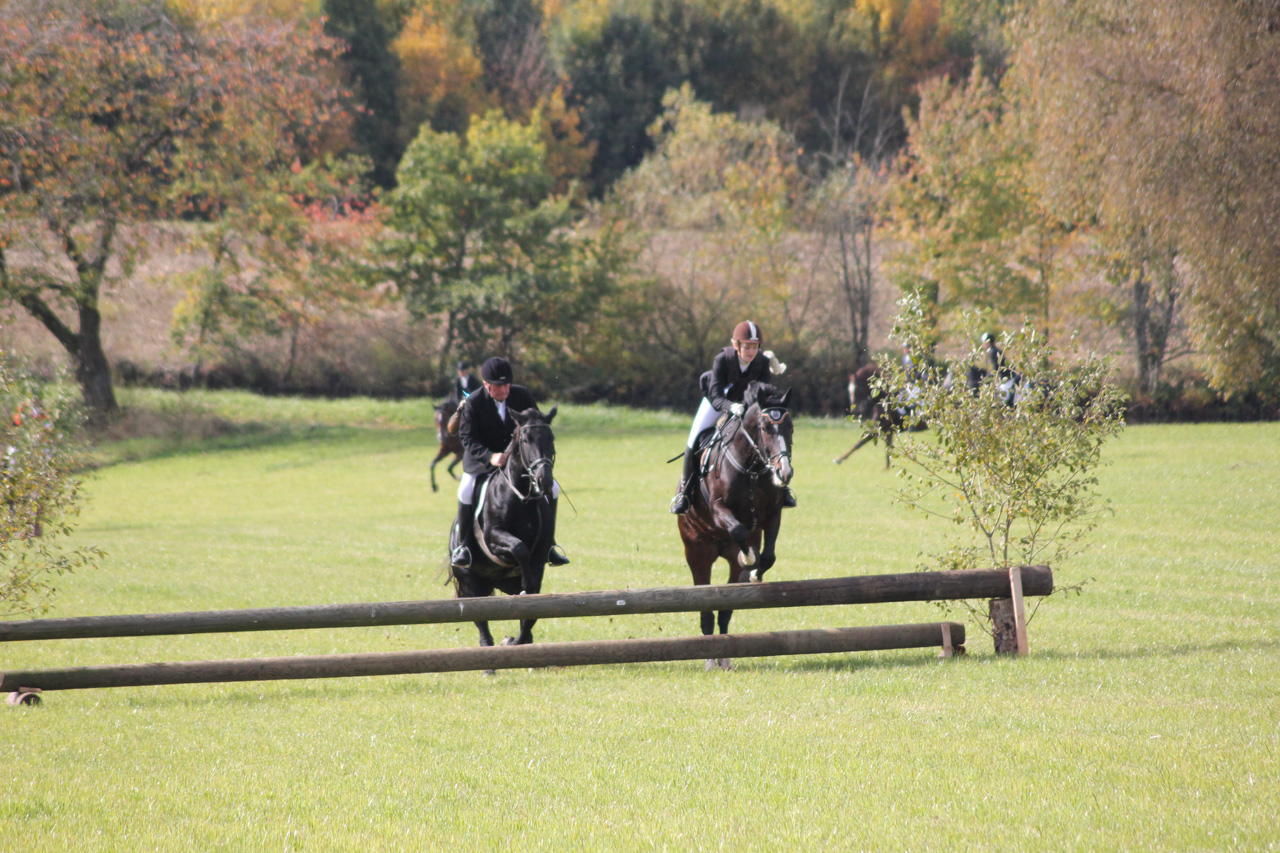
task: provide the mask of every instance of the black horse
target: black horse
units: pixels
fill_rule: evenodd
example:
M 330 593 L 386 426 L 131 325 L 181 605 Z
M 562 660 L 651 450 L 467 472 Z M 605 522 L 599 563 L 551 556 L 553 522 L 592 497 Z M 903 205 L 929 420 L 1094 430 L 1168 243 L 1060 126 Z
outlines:
M 460 438 L 455 434 L 450 433 L 447 424 L 458 408 L 458 403 L 450 398 L 435 406 L 434 416 L 439 446 L 438 451 L 430 466 L 430 482 L 433 493 L 438 491 L 435 475 L 435 467 L 446 455 L 453 454 L 454 458 L 447 467 L 448 474 L 456 480 L 454 469 L 463 459 L 463 447 Z
M 869 442 L 877 442 L 882 437 L 885 442 L 885 468 L 889 469 L 894 435 L 909 427 L 914 430 L 925 429 L 923 421 L 915 421 L 909 425 L 902 409 L 886 396 L 885 392 L 873 384 L 883 373 L 883 369 L 875 363 L 869 363 L 850 375 L 851 412 L 866 424 L 864 435 L 844 454 L 834 460 L 835 464 L 841 464 L 854 452 Z
M 478 545 L 469 568 L 449 567 L 458 598 L 491 596 L 497 589 L 509 595 L 540 593 L 549 551 L 555 536 L 555 508 L 551 498 L 555 457 L 554 436 L 550 425 L 558 408 L 554 406 L 544 417 L 536 408 L 511 413 L 516 425 L 503 467 L 489 477 L 485 486 L 477 485 L 476 498 L 482 505 L 477 505 L 475 539 Z M 532 629 L 536 620 L 520 620 L 520 632 L 514 640 L 508 638 L 504 643 L 526 644 L 532 642 Z M 492 646 L 494 641 L 487 622 L 477 622 L 481 646 Z M 450 535 L 449 549 L 451 553 L 458 543 L 456 524 Z
M 793 425 L 788 409 L 790 390 L 779 396 L 771 384 L 752 382 L 746 390 L 744 415 L 725 419 L 703 455 L 702 475 L 692 492 L 690 508 L 678 521 L 687 563 L 696 586 L 710 584 L 712 566 L 721 556 L 730 564 L 729 583 L 757 581 L 774 565 L 785 488 L 793 476 L 791 461 Z M 713 611 L 701 612 L 701 627 L 704 635 L 714 634 L 715 618 Z M 719 632 L 727 635 L 733 610 L 719 611 Z M 706 668 L 730 668 L 729 659 L 707 660 Z

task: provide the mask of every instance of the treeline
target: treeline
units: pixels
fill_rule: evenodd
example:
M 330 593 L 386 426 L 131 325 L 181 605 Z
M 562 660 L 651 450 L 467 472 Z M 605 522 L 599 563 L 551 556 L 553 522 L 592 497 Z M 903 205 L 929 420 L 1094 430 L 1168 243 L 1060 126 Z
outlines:
M 452 360 L 502 353 L 518 361 L 523 379 L 548 393 L 649 405 L 689 405 L 700 373 L 740 318 L 760 321 L 808 410 L 840 411 L 846 373 L 889 348 L 884 335 L 894 293 L 917 293 L 929 308 L 937 347 L 953 350 L 976 323 L 994 330 L 1028 322 L 1062 349 L 1073 332 L 1089 347 L 1121 347 L 1139 404 L 1160 408 L 1174 387 L 1206 387 L 1272 412 L 1280 387 L 1280 18 L 1275 2 L 910 0 L 459 0 L 321 0 L 305 5 L 214 0 L 6 0 L 0 4 L 0 173 L 0 297 L 39 320 L 68 352 L 92 410 L 106 418 L 114 407 L 100 298 L 153 247 L 131 237 L 141 222 L 185 221 L 201 259 L 173 322 L 186 382 L 242 382 L 270 389 L 414 394 L 446 381 Z M 391 351 L 372 352 L 370 328 L 390 311 L 404 317 Z M 315 339 L 337 328 L 356 345 L 307 364 Z

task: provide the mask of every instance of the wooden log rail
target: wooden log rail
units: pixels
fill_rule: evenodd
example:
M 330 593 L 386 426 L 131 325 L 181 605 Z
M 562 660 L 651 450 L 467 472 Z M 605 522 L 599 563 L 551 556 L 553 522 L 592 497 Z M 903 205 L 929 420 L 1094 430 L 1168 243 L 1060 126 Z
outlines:
M 371 653 L 98 666 L 7 672 L 0 675 L 0 692 L 31 695 L 52 690 L 201 683 L 365 676 L 528 667 L 566 666 L 847 652 L 873 650 L 937 647 L 946 639 L 955 644 L 964 644 L 964 626 L 958 623 L 920 624 L 672 638 L 540 643 L 524 645 Z
M 1010 570 L 982 570 L 893 574 L 809 580 L 479 598 L 410 601 L 47 619 L 0 622 L 0 642 L 39 640 L 377 626 L 633 614 L 686 612 L 919 601 L 1010 598 L 1012 575 L 1019 595 L 1043 596 L 1053 592 L 1053 574 L 1048 566 L 1025 566 Z

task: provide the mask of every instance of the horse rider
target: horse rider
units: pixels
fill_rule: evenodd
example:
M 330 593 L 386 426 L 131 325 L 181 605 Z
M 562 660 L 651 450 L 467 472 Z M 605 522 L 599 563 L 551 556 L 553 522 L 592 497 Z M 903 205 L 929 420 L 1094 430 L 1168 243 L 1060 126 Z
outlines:
M 1003 352 L 998 346 L 995 336 L 990 332 L 984 332 L 981 337 L 981 341 L 985 348 L 991 367 L 992 374 L 995 378 L 1001 391 L 1005 394 L 1006 405 L 1010 407 L 1014 405 L 1016 394 L 1016 386 L 1021 382 L 1021 377 L 1008 365 Z
M 691 427 L 684 454 L 682 475 L 670 507 L 672 514 L 684 514 L 689 510 L 692 490 L 697 478 L 698 464 L 696 444 L 699 434 L 708 427 L 714 426 L 721 414 L 741 417 L 745 410 L 743 400 L 747 386 L 753 381 L 768 382 L 770 373 L 781 375 L 787 369 L 771 351 L 761 351 L 762 333 L 758 325 L 751 321 L 743 321 L 734 328 L 730 347 L 726 347 L 714 358 L 712 368 L 700 376 L 700 385 L 704 394 Z M 789 488 L 784 488 L 783 506 L 796 507 L 796 500 Z
M 526 387 L 512 384 L 513 372 L 510 364 L 505 358 L 495 357 L 484 362 L 481 369 L 482 387 L 469 395 L 460 409 L 461 415 L 458 435 L 464 448 L 463 473 L 458 490 L 458 545 L 451 554 L 451 564 L 458 568 L 468 568 L 472 561 L 475 486 L 480 475 L 494 472 L 506 463 L 506 452 L 517 425 L 509 412 L 536 408 L 536 403 Z M 557 544 L 553 544 L 547 561 L 554 566 L 567 565 L 570 561 Z M 554 481 L 550 498 L 552 514 L 554 518 L 560 490 L 558 482 Z
M 470 365 L 466 360 L 456 362 L 456 376 L 447 399 L 458 405 L 482 387 L 480 379 L 472 374 Z

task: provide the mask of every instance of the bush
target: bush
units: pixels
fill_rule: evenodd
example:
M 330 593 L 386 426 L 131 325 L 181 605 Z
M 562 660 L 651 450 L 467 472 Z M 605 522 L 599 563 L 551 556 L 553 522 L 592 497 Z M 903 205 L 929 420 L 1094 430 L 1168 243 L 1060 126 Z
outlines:
M 77 437 L 82 420 L 76 391 L 66 383 L 41 387 L 14 367 L 0 351 L 0 447 L 4 455 L 0 465 L 0 617 L 46 611 L 56 590 L 51 583 L 53 577 L 91 564 L 101 554 L 94 548 L 67 549 L 63 544 L 79 511 L 79 482 L 73 475 Z
M 984 362 L 985 354 L 977 346 L 956 360 L 934 362 L 927 344 L 931 330 L 919 302 L 908 296 L 893 335 L 909 346 L 918 371 L 910 378 L 899 364 L 884 373 L 879 390 L 904 406 L 909 395 L 912 403 L 907 426 L 927 424 L 932 434 L 902 434 L 892 454 L 903 463 L 898 500 L 935 517 L 946 519 L 959 528 L 943 552 L 932 556 L 946 569 L 966 569 L 1047 563 L 1056 567 L 1078 550 L 1103 513 L 1094 490 L 1103 444 L 1121 430 L 1123 395 L 1112 381 L 1112 363 L 1089 352 L 1068 367 L 1054 363 L 1054 351 L 1033 331 L 1024 329 L 1004 338 L 1002 347 L 1009 364 L 1021 373 L 1024 380 L 1019 400 L 1011 406 L 997 379 L 989 378 L 972 388 L 963 380 L 970 364 Z M 912 395 L 901 394 L 910 382 Z

